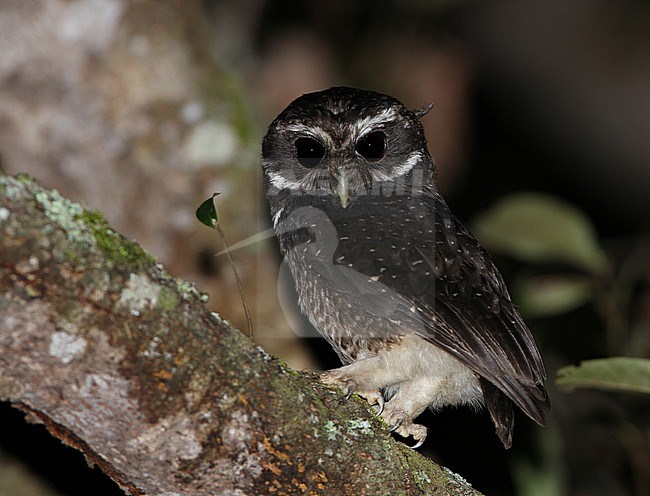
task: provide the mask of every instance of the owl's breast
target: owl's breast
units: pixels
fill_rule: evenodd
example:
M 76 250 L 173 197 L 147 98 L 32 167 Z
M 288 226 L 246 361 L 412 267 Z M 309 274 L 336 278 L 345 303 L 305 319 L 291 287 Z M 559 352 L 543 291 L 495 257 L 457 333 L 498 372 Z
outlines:
M 378 222 L 377 214 L 359 210 L 357 215 L 337 216 L 335 212 L 309 207 L 303 207 L 287 218 L 283 230 L 285 238 L 284 257 L 295 281 L 301 308 L 316 328 L 334 347 L 344 361 L 349 362 L 387 347 L 408 332 L 426 333 L 424 323 L 407 295 L 386 284 L 386 278 L 400 271 L 400 242 L 404 245 L 405 238 L 397 226 L 390 227 L 390 217 L 383 216 L 383 222 Z M 291 236 L 292 242 L 286 244 L 286 236 Z
M 405 333 L 406 327 L 414 327 L 413 319 L 403 298 L 376 280 L 347 267 L 334 264 L 331 258 L 328 262 L 312 256 L 309 249 L 296 248 L 285 254 L 285 261 L 290 269 L 296 285 L 300 307 L 317 330 L 330 342 L 344 362 L 350 362 L 376 352 L 388 346 Z

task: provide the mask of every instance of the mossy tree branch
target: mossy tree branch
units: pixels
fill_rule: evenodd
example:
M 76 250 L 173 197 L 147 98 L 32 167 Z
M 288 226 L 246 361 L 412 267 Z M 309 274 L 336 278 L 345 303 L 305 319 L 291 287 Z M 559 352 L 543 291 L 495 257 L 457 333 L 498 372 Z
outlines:
M 386 429 L 359 399 L 343 403 L 341 393 L 322 386 L 313 375 L 292 371 L 205 307 L 205 298 L 190 284 L 172 277 L 134 242 L 128 241 L 113 231 L 100 215 L 39 186 L 27 177 L 0 177 L 0 396 L 42 423 L 56 437 L 80 450 L 131 495 L 298 494 L 357 495 L 478 494 L 462 480 L 391 438 Z

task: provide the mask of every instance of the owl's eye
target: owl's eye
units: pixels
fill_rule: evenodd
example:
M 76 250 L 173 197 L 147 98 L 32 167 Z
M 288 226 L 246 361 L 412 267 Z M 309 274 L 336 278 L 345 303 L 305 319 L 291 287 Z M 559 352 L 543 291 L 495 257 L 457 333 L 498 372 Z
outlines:
M 363 136 L 357 141 L 356 148 L 356 152 L 368 161 L 373 162 L 379 161 L 385 154 L 386 137 L 384 133 L 380 131 L 375 131 Z
M 296 140 L 294 145 L 295 145 L 296 156 L 300 164 L 305 167 L 310 168 L 318 166 L 321 162 L 325 155 L 325 148 L 318 140 L 308 137 L 301 137 Z

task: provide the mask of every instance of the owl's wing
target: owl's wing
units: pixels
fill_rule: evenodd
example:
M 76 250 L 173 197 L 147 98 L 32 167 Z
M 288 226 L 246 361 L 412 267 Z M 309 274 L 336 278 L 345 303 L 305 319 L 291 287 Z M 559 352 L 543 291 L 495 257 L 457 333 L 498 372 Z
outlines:
M 512 426 L 512 408 L 507 396 L 535 421 L 543 426 L 549 402 L 544 383 L 546 376 L 542 360 L 530 331 L 522 319 L 511 300 L 503 280 L 487 252 L 472 235 L 453 215 L 444 201 L 438 196 L 427 201 L 401 202 L 397 207 L 400 211 L 399 232 L 387 227 L 382 241 L 371 258 L 353 247 L 351 251 L 359 251 L 358 256 L 348 257 L 356 261 L 355 268 L 368 274 L 380 272 L 380 281 L 414 305 L 424 325 L 416 331 L 432 343 L 448 352 L 479 375 L 487 406 L 505 445 Z
M 435 273 L 434 289 L 415 296 L 427 321 L 431 321 L 425 337 L 450 353 L 480 375 L 488 408 L 498 408 L 502 398 L 484 382 L 487 381 L 504 393 L 535 421 L 543 426 L 549 402 L 544 383 L 546 376 L 543 362 L 532 335 L 511 300 L 502 277 L 487 252 L 472 235 L 451 213 L 447 205 L 438 196 L 434 206 L 435 235 L 432 240 L 416 242 L 413 250 L 404 253 L 406 265 L 410 272 L 419 259 Z M 420 270 L 407 276 L 412 281 L 410 286 L 417 288 L 424 273 Z

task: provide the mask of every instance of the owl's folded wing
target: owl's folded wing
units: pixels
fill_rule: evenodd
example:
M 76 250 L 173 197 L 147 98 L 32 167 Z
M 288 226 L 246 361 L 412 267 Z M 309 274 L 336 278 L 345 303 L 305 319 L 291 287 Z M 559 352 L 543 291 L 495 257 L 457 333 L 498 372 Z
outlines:
M 543 425 L 550 403 L 543 383 L 546 378 L 543 362 L 530 331 L 512 302 L 501 276 L 486 252 L 464 226 L 453 217 L 445 203 L 437 201 L 435 207 L 435 235 L 431 242 L 419 242 L 413 250 L 403 252 L 406 259 L 403 266 L 411 268 L 405 276 L 416 293 L 415 301 L 427 324 L 424 337 L 451 354 L 505 394 L 536 422 Z M 418 259 L 435 274 L 434 286 L 422 291 L 426 271 L 421 268 L 413 270 Z

